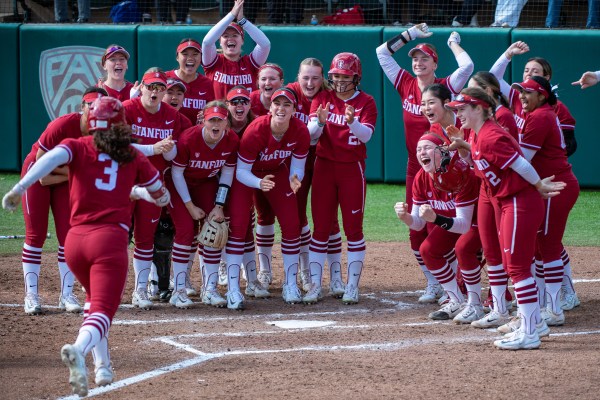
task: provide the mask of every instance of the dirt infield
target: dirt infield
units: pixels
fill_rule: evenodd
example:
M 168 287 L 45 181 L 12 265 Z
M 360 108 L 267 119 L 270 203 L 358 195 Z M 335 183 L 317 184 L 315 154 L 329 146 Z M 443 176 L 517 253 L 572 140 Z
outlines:
M 417 298 L 425 282 L 413 259 L 407 244 L 369 243 L 359 305 L 347 306 L 330 297 L 313 306 L 283 304 L 280 289 L 273 290 L 274 297 L 266 300 L 249 300 L 246 311 L 236 312 L 197 304 L 190 310 L 177 310 L 161 303 L 151 312 L 128 307 L 133 279 L 130 273 L 122 307 L 117 314 L 111 331 L 110 346 L 116 377 L 115 384 L 96 390 L 90 373 L 90 394 L 109 399 L 193 398 L 301 399 L 306 398 L 386 399 L 465 398 L 495 399 L 522 398 L 557 398 L 597 399 L 600 388 L 600 261 L 598 248 L 569 248 L 581 306 L 567 313 L 565 326 L 552 329 L 550 337 L 543 339 L 541 350 L 512 352 L 494 349 L 491 342 L 498 336 L 495 332 L 429 320 L 426 315 L 439 307 L 417 304 Z M 23 290 L 20 256 L 0 257 L 0 397 L 7 399 L 52 399 L 70 395 L 68 372 L 60 360 L 59 351 L 62 345 L 75 339 L 82 317 L 62 313 L 56 308 L 59 284 L 55 254 L 44 254 L 40 291 L 48 306 L 43 316 L 26 316 L 22 310 Z M 282 273 L 277 257 L 274 288 L 281 288 Z M 193 278 L 197 287 L 199 273 L 195 268 Z M 87 367 L 94 370 L 90 356 Z

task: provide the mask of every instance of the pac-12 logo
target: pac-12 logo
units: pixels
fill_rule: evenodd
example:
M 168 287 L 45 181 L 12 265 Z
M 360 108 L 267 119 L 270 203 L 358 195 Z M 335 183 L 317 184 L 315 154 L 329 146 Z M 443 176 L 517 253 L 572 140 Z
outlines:
M 65 114 L 78 111 L 82 96 L 87 87 L 96 85 L 99 77 L 103 75 L 101 60 L 105 49 L 88 46 L 66 46 L 46 50 L 41 53 L 39 69 L 40 87 L 46 110 L 51 120 Z

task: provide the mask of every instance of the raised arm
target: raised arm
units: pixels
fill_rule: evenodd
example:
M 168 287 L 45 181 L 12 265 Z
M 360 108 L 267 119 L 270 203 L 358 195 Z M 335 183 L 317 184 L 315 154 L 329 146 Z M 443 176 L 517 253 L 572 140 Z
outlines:
M 460 46 L 461 40 L 460 35 L 456 32 L 452 32 L 447 42 L 449 47 L 453 53 L 459 67 L 451 74 L 449 81 L 450 88 L 453 93 L 459 93 L 462 88 L 464 87 L 474 70 L 474 63 L 466 51 Z

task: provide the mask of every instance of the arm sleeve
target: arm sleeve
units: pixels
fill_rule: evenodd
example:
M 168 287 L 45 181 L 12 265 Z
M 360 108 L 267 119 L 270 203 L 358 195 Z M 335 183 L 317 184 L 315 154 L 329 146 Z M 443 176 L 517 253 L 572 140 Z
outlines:
M 315 117 L 310 119 L 307 125 L 311 139 L 311 144 L 316 144 L 319 138 L 322 134 L 325 126 L 321 127 L 318 124 L 318 118 Z
M 154 150 L 153 145 L 143 145 L 135 143 L 132 143 L 132 146 L 137 149 L 144 155 L 148 157 L 153 156 L 154 154 Z
M 229 187 L 231 187 L 233 180 L 233 179 L 235 172 L 235 167 L 225 166 L 221 169 L 221 175 L 219 180 L 219 184 L 221 185 L 225 185 Z
M 174 185 L 176 189 L 184 204 L 191 201 L 191 197 L 186 183 L 183 174 L 185 168 L 173 165 L 171 172 Z
M 594 73 L 596 77 L 596 80 L 597 78 L 600 82 L 600 71 L 598 71 L 594 72 Z
M 204 38 L 202 42 L 202 65 L 208 65 L 212 64 L 217 57 L 217 51 L 216 42 L 219 38 L 225 31 L 227 27 L 235 18 L 233 14 L 229 13 L 223 17 L 216 25 L 211 28 Z
M 503 52 L 499 58 L 491 68 L 489 72 L 493 74 L 497 78 L 500 83 L 501 88 L 501 92 L 506 96 L 508 96 L 510 91 L 510 86 L 503 78 L 507 67 L 511 60 L 508 59 Z
M 475 206 L 476 205 L 471 205 L 463 207 L 456 207 L 456 217 L 453 218 L 453 224 L 449 231 L 454 233 L 461 234 L 465 234 L 470 229 L 472 222 L 472 218 Z
M 531 162 L 537 151 L 532 149 L 521 147 L 521 149 L 524 155 L 524 158 L 527 160 L 525 161 Z
M 253 59 L 258 66 L 263 65 L 266 61 L 270 52 L 271 44 L 267 36 L 257 27 L 249 21 L 243 24 L 243 28 L 249 35 L 253 39 L 256 44 L 251 54 Z
M 533 167 L 523 156 L 519 156 L 509 167 L 518 173 L 522 178 L 528 182 L 533 185 L 540 181 L 540 177 Z
M 298 179 L 301 181 L 303 180 L 305 169 L 306 157 L 300 159 L 295 157 L 296 156 L 292 156 L 290 167 L 290 175 L 289 173 L 290 180 L 293 175 L 297 175 Z
M 261 179 L 255 176 L 251 171 L 253 164 L 246 163 L 238 158 L 236 176 L 238 181 L 247 186 L 253 188 L 260 189 L 260 183 Z
M 466 51 L 464 51 L 455 56 L 458 66 L 458 67 L 451 75 L 449 79 L 450 90 L 451 89 L 453 93 L 459 93 L 461 89 L 465 86 L 474 69 L 474 64 L 472 60 Z
M 399 65 L 393 58 L 392 54 L 388 48 L 386 42 L 381 45 L 376 49 L 376 53 L 381 67 L 390 81 L 395 85 L 397 79 L 402 69 Z
M 55 147 L 34 163 L 30 170 L 26 174 L 14 187 L 12 190 L 20 194 L 24 194 L 25 190 L 40 179 L 51 173 L 56 167 L 68 163 L 71 159 L 69 151 L 63 147 Z
M 169 152 L 165 153 L 162 154 L 164 159 L 168 161 L 170 161 L 174 159 L 176 157 L 177 153 L 177 146 L 174 146 Z
M 408 227 L 413 230 L 418 231 L 422 230 L 426 225 L 426 221 L 419 216 L 420 205 L 415 205 L 413 202 L 413 206 L 411 212 L 412 220 L 412 224 Z
M 361 123 L 355 118 L 353 122 L 349 126 L 351 129 L 352 134 L 358 138 L 362 143 L 367 143 L 371 138 L 373 133 L 373 129 Z

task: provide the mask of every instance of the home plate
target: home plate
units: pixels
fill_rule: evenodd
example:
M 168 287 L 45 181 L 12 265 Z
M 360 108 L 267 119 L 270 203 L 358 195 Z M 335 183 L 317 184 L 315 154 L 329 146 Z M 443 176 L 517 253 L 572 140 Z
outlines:
M 327 326 L 335 324 L 335 321 L 318 321 L 296 320 L 285 320 L 281 321 L 271 321 L 266 323 L 276 326 L 283 329 L 298 329 L 315 328 Z

